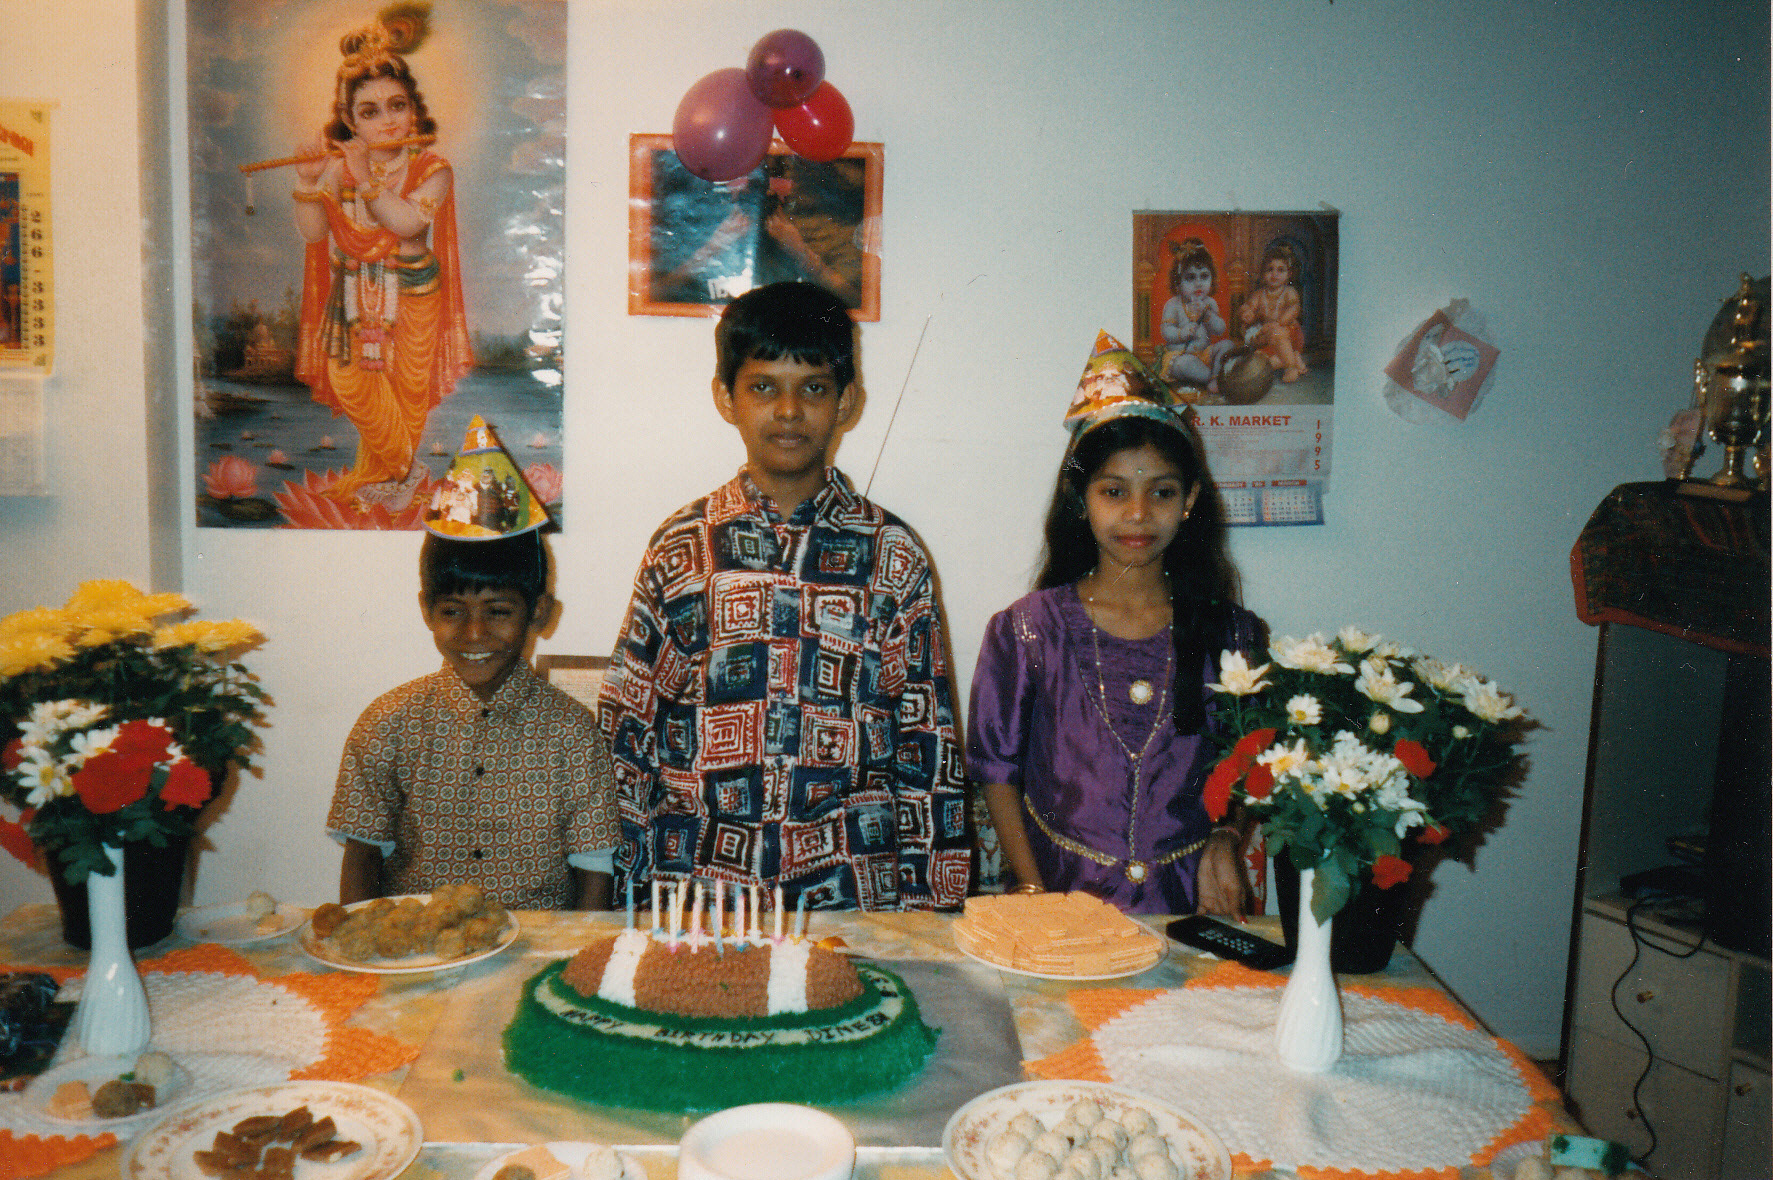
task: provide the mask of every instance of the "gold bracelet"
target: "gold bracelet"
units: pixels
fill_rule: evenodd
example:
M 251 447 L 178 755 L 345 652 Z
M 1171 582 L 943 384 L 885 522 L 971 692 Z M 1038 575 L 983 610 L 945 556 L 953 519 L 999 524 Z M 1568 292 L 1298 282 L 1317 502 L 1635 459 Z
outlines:
M 1019 885 L 1009 891 L 1013 894 L 1018 894 L 1031 895 L 1043 893 L 1044 889 L 1039 885 L 1031 883 Z

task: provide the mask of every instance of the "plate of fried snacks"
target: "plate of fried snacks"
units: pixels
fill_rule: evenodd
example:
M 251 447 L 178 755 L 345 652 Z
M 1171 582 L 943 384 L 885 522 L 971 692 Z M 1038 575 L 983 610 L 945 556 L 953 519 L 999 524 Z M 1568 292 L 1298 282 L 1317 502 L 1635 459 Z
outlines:
M 435 892 L 374 899 L 345 906 L 330 903 L 317 908 L 299 934 L 300 946 L 309 957 L 330 966 L 372 974 L 417 973 L 464 965 L 499 953 L 514 942 L 519 932 L 517 920 L 473 883 L 440 886 Z
M 585 1141 L 553 1142 L 512 1151 L 489 1162 L 476 1174 L 474 1180 L 646 1180 L 645 1170 L 633 1157 L 600 1143 Z
M 969 957 L 1004 971 L 1040 978 L 1070 981 L 1115 979 L 1141 973 L 1161 961 L 1168 954 L 1168 942 L 1106 902 L 1083 892 L 983 895 L 967 898 L 963 915 L 951 927 L 955 947 Z
M 398 1175 L 416 1158 L 423 1141 L 422 1125 L 410 1107 L 383 1091 L 353 1083 L 309 1081 L 233 1090 L 176 1108 L 130 1143 L 119 1166 L 123 1180 L 233 1180 L 244 1176 L 260 1180 L 381 1180 Z
M 1232 1166 L 1228 1152 L 1216 1135 L 1191 1117 L 1151 1097 L 1117 1087 L 1084 1081 L 1042 1081 L 1012 1084 L 980 1095 L 956 1111 L 943 1130 L 943 1149 L 949 1165 L 960 1180 L 1018 1180 L 1075 1175 L 1127 1176 L 1135 1180 L 1232 1180 Z
M 78 1127 L 81 1134 L 116 1133 L 126 1138 L 129 1129 L 164 1113 L 165 1108 L 184 1097 L 192 1084 L 191 1075 L 166 1054 L 151 1050 L 140 1054 L 85 1056 L 64 1063 L 34 1078 L 24 1089 L 24 1103 L 34 1114 L 51 1121 Z
M 244 902 L 228 903 L 193 908 L 179 915 L 176 929 L 181 936 L 194 942 L 206 942 L 224 945 L 246 945 L 275 938 L 299 928 L 309 914 L 305 908 L 279 904 L 270 894 L 256 890 Z

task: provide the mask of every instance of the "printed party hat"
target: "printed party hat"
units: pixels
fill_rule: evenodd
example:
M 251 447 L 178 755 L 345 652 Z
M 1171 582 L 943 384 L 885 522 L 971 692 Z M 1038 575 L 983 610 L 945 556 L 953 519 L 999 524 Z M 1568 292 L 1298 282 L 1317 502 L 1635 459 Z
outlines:
M 1085 366 L 1063 422 L 1073 435 L 1073 443 L 1091 428 L 1118 417 L 1133 415 L 1154 418 L 1176 429 L 1186 430 L 1188 410 L 1182 398 L 1133 352 L 1106 331 L 1099 331 L 1095 346 Z
M 477 414 L 469 423 L 462 446 L 425 512 L 425 528 L 437 535 L 462 540 L 492 540 L 528 532 L 549 522 L 546 510 L 510 456 L 505 452 L 492 428 Z

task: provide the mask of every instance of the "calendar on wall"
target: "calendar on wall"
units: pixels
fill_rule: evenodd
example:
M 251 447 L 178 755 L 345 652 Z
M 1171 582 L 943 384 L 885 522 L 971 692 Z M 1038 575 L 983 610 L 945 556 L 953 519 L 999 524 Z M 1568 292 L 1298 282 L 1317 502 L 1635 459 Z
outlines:
M 1258 213 L 1145 212 L 1133 213 L 1134 350 L 1194 408 L 1213 476 L 1232 526 L 1321 525 L 1330 471 L 1333 418 L 1339 214 L 1321 211 Z
M 0 100 L 0 372 L 23 371 L 47 377 L 53 368 L 54 325 L 53 258 L 50 209 L 50 154 L 49 119 L 52 103 Z

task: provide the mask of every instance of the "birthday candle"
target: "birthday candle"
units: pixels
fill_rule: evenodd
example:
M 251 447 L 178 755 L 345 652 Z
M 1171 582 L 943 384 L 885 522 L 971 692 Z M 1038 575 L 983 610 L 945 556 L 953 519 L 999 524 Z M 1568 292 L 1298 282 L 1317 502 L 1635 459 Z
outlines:
M 762 898 L 760 886 L 753 885 L 749 887 L 751 896 L 750 901 L 752 928 L 755 934 L 755 941 L 762 942 L 761 910 Z
M 714 930 L 714 938 L 716 950 L 720 953 L 724 953 L 725 888 L 724 884 L 718 881 L 713 884 Z
M 735 942 L 742 946 L 747 942 L 746 908 L 746 895 L 742 886 L 734 885 Z
M 677 944 L 683 921 L 684 881 L 675 881 L 672 886 L 671 897 L 670 945 L 674 950 Z
M 651 900 L 650 917 L 651 921 L 650 934 L 656 937 L 659 932 L 661 912 L 660 903 L 660 880 L 654 876 L 651 880 Z
M 698 880 L 694 887 L 694 895 L 691 916 L 690 945 L 693 951 L 699 949 L 702 934 L 701 925 L 702 910 L 704 901 L 704 885 Z
M 807 892 L 803 889 L 798 896 L 796 917 L 797 933 L 798 937 L 802 938 L 806 937 L 807 917 L 806 909 L 807 901 Z
M 626 906 L 626 929 L 631 930 L 635 927 L 634 892 L 633 879 L 630 875 L 627 881 Z
M 773 930 L 774 940 L 779 943 L 783 938 L 783 893 L 779 883 L 774 889 L 774 923 Z

